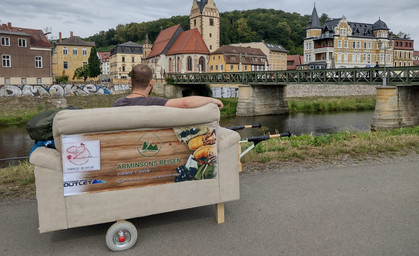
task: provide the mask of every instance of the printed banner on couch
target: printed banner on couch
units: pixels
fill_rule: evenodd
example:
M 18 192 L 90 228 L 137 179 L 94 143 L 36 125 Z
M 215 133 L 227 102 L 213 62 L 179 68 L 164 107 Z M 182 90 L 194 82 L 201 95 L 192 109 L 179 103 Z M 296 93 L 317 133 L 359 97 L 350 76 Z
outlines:
M 213 179 L 217 177 L 217 151 L 215 123 L 207 126 L 185 127 L 168 129 L 107 133 L 85 134 L 79 135 L 63 136 L 62 159 L 63 157 L 64 196 L 78 195 L 78 194 L 130 188 L 196 180 Z

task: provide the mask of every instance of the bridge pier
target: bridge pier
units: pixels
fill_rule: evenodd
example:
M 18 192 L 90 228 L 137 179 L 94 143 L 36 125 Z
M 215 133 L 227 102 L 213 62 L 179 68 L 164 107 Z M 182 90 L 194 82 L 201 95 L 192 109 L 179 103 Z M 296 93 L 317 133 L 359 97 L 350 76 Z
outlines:
M 404 127 L 419 125 L 419 86 L 379 86 L 377 88 L 376 105 L 372 122 L 371 127 L 372 130 L 377 130 L 394 129 Z
M 289 110 L 287 101 L 286 96 L 286 85 L 239 85 L 239 96 L 236 114 L 238 116 L 250 116 L 267 115 L 284 114 L 288 114 Z

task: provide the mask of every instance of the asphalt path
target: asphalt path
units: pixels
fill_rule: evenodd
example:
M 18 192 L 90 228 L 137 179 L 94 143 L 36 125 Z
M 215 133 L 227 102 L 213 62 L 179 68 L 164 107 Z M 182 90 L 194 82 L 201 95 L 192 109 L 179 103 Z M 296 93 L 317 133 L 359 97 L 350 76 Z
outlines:
M 400 162 L 322 169 L 298 172 L 271 171 L 242 174 L 240 178 L 241 188 L 241 200 L 225 203 L 226 222 L 218 226 L 215 222 L 215 206 L 208 206 L 139 218 L 130 220 L 138 229 L 139 239 L 135 247 L 125 252 L 113 253 L 106 247 L 105 235 L 110 223 L 39 234 L 37 216 L 36 201 L 4 202 L 0 204 L 0 255 L 55 255 L 206 255 L 302 255 L 317 256 L 336 255 L 419 256 L 419 158 L 404 162 Z

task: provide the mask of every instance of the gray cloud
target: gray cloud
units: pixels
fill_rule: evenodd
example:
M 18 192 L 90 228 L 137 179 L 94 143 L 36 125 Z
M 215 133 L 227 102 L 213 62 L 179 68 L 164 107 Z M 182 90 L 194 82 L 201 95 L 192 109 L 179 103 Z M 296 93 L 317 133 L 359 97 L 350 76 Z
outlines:
M 148 21 L 180 15 L 188 15 L 192 5 L 192 0 L 164 0 L 154 1 L 122 0 L 116 1 L 88 0 L 55 1 L 51 0 L 1 0 L 0 5 L 0 19 L 2 23 L 12 22 L 14 26 L 37 28 L 52 27 L 55 37 L 60 31 L 67 36 L 70 30 L 79 36 L 86 37 L 102 31 L 106 31 L 111 28 L 115 28 L 119 24 Z M 419 48 L 419 1 L 413 0 L 384 1 L 380 0 L 353 0 L 344 2 L 333 0 L 316 0 L 316 7 L 319 14 L 325 13 L 332 18 L 340 18 L 344 16 L 350 21 L 356 22 L 373 23 L 380 18 L 385 21 L 391 30 L 396 33 L 401 31 L 411 35 L 412 39 L 416 39 L 415 46 Z M 314 4 L 305 0 L 266 0 L 262 1 L 246 0 L 214 0 L 220 12 L 261 8 L 281 10 L 288 12 L 295 12 L 305 15 L 311 14 Z

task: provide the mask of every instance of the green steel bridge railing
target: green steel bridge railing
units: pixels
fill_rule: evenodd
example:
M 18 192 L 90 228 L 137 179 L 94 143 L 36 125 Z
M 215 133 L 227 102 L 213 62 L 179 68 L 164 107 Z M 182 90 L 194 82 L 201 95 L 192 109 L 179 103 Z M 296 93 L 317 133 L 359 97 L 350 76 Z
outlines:
M 354 84 L 365 84 L 378 85 L 382 84 L 385 77 L 387 85 L 419 85 L 419 66 L 412 66 L 408 67 L 364 68 L 328 69 L 304 70 L 270 71 L 243 72 L 215 73 L 172 73 L 168 74 L 168 78 L 172 84 L 248 84 L 252 85 L 287 84 Z

